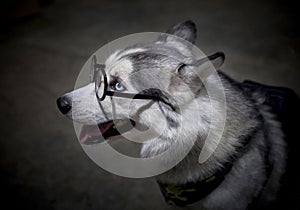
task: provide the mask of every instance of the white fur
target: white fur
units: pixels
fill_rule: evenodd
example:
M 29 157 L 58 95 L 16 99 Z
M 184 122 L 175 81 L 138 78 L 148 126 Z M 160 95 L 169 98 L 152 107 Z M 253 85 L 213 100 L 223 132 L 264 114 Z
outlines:
M 166 109 L 164 114 L 158 104 L 147 100 L 130 100 L 125 98 L 107 97 L 99 105 L 94 93 L 94 84 L 90 84 L 65 95 L 72 98 L 72 112 L 68 112 L 68 117 L 85 124 L 93 124 L 115 119 L 133 118 L 141 125 L 152 128 L 157 135 L 155 139 L 145 139 L 141 151 L 141 156 L 145 158 L 157 156 L 171 147 L 175 149 L 173 153 L 163 159 L 161 164 L 172 162 L 183 156 L 183 152 L 190 144 L 194 145 L 189 153 L 177 166 L 163 174 L 157 177 L 162 183 L 182 184 L 203 179 L 221 169 L 226 161 L 237 152 L 237 148 L 241 145 L 240 137 L 249 135 L 260 123 L 257 117 L 260 113 L 270 129 L 269 139 L 275 139 L 270 151 L 274 157 L 273 161 L 275 170 L 267 184 L 266 192 L 272 191 L 272 195 L 264 194 L 265 200 L 274 200 L 285 163 L 285 147 L 279 125 L 272 118 L 271 114 L 262 106 L 256 105 L 231 85 L 229 81 L 223 78 L 222 82 L 227 98 L 227 118 L 220 144 L 216 138 L 211 140 L 207 147 L 203 147 L 205 139 L 209 131 L 212 120 L 220 121 L 223 114 L 222 104 L 219 99 L 215 97 L 209 98 L 205 89 L 201 89 L 196 98 L 187 85 L 181 82 L 178 86 L 169 88 L 170 93 L 179 104 L 180 109 L 175 112 Z M 254 196 L 261 188 L 265 180 L 264 157 L 259 148 L 266 147 L 266 140 L 262 129 L 254 135 L 255 141 L 251 141 L 249 152 L 237 161 L 223 183 L 212 193 L 203 200 L 202 204 L 209 209 L 245 209 Z M 133 64 L 125 55 L 144 51 L 142 48 L 128 50 L 121 53 L 117 52 L 110 56 L 106 62 L 106 71 L 110 80 L 114 75 L 121 79 L 128 92 L 135 93 L 137 90 L 128 78 L 133 71 Z M 202 149 L 214 152 L 205 163 L 199 165 L 198 158 Z M 166 84 L 170 86 L 173 74 L 162 71 L 161 76 Z M 179 127 L 169 126 L 165 114 L 178 121 Z M 216 78 L 212 76 L 207 78 L 206 83 L 212 85 L 218 85 Z M 217 133 L 211 133 L 217 137 Z M 212 107 L 213 102 L 216 106 Z M 274 155 L 279 153 L 283 155 Z

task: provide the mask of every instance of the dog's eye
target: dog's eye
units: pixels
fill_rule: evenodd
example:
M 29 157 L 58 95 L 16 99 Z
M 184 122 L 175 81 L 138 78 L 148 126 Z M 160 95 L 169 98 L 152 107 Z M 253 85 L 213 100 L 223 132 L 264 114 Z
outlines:
M 119 91 L 124 91 L 125 89 L 125 88 L 119 81 L 115 80 L 111 82 L 110 86 L 112 90 Z

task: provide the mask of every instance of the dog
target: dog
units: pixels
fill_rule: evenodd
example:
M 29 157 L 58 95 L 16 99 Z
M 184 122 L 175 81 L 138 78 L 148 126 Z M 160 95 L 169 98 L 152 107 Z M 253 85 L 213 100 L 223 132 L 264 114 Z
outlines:
M 80 142 L 84 144 L 95 144 L 101 142 L 93 137 L 100 134 L 107 140 L 115 137 L 124 133 L 130 133 L 133 127 L 150 128 L 156 136 L 144 141 L 140 153 L 142 158 L 154 157 L 163 153 L 172 147 L 175 151 L 164 158 L 163 163 L 167 163 L 179 158 L 188 142 L 193 142 L 193 146 L 180 162 L 162 174 L 157 175 L 157 180 L 166 202 L 180 206 L 190 205 L 196 202 L 205 209 L 242 209 L 275 208 L 285 173 L 287 169 L 288 149 L 282 122 L 283 113 L 279 108 L 283 104 L 273 97 L 290 91 L 284 88 L 282 92 L 275 88 L 248 81 L 241 83 L 234 80 L 219 70 L 214 74 L 208 74 L 204 79 L 200 79 L 197 71 L 201 71 L 207 63 L 221 63 L 224 58 L 223 53 L 218 53 L 210 57 L 202 58 L 199 65 L 191 65 L 190 58 L 194 55 L 190 47 L 196 42 L 197 32 L 195 24 L 189 20 L 180 23 L 168 29 L 165 35 L 150 43 L 141 43 L 116 51 L 108 57 L 103 68 L 107 77 L 107 94 L 113 92 L 111 96 L 101 93 L 97 96 L 96 81 L 66 94 L 57 100 L 57 104 L 61 112 L 69 118 L 84 125 L 80 135 Z M 219 121 L 224 115 L 219 96 L 211 97 L 208 93 L 206 86 L 220 87 L 220 82 L 226 98 L 226 121 L 219 141 L 213 139 L 206 141 L 213 120 Z M 127 93 L 139 93 L 140 99 L 112 96 Z M 203 152 L 212 153 L 205 162 L 199 163 L 199 155 Z M 299 105 L 298 97 L 291 92 L 293 97 Z M 140 135 L 140 139 L 147 138 Z M 215 102 L 215 106 L 210 105 Z

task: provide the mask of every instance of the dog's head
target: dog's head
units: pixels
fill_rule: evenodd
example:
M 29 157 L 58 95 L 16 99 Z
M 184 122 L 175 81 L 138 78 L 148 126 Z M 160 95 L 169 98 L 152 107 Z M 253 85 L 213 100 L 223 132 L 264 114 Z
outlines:
M 190 109 L 194 99 L 200 95 L 203 89 L 202 82 L 197 72 L 202 64 L 208 61 L 207 57 L 195 58 L 192 49 L 196 39 L 196 28 L 194 23 L 190 21 L 186 21 L 176 25 L 168 30 L 166 34 L 161 36 L 153 42 L 149 43 L 140 43 L 117 51 L 109 56 L 104 65 L 104 70 L 107 77 L 107 86 L 108 90 L 116 93 L 134 93 L 149 96 L 149 99 L 132 99 L 124 97 L 106 96 L 104 100 L 100 100 L 96 96 L 95 87 L 95 83 L 91 83 L 81 88 L 75 90 L 64 95 L 57 100 L 58 106 L 62 113 L 71 119 L 80 123 L 84 124 L 80 137 L 82 143 L 97 143 L 98 141 L 90 137 L 101 135 L 106 139 L 110 137 L 129 131 L 135 126 L 142 129 L 147 128 L 151 128 L 156 133 L 161 136 L 169 138 L 179 129 L 182 123 L 182 119 L 185 109 Z M 216 56 L 216 58 L 222 58 L 222 56 Z M 214 60 L 213 56 L 210 60 Z

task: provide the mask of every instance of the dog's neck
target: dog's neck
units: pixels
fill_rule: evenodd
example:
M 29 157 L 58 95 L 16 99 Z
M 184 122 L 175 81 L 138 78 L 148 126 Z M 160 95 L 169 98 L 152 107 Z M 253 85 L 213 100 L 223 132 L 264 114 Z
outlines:
M 238 98 L 242 98 L 245 100 L 234 100 L 230 98 L 227 98 L 227 114 L 226 125 L 224 129 L 222 137 L 217 147 L 209 158 L 203 163 L 199 164 L 199 156 L 204 147 L 203 146 L 209 130 L 210 122 L 206 119 L 210 119 L 211 104 L 208 97 L 198 97 L 196 102 L 198 106 L 192 103 L 186 107 L 182 124 L 179 135 L 176 136 L 175 144 L 171 144 L 172 139 L 165 139 L 161 137 L 144 144 L 141 154 L 144 157 L 153 157 L 165 151 L 169 143 L 172 147 L 176 147 L 175 151 L 169 159 L 162 160 L 162 164 L 166 161 L 178 158 L 178 155 L 182 155 L 181 149 L 186 147 L 186 142 L 194 142 L 194 144 L 190 151 L 181 162 L 168 171 L 156 177 L 161 183 L 176 184 L 182 184 L 204 180 L 219 171 L 230 159 L 237 152 L 237 148 L 241 146 L 243 139 L 255 129 L 256 129 L 258 123 L 254 104 L 252 109 L 244 109 L 245 103 L 247 103 L 247 106 L 251 105 L 250 101 L 246 100 L 239 90 L 234 91 L 234 88 L 226 88 L 226 85 L 231 85 L 227 80 L 223 81 L 226 90 L 233 90 L 237 97 Z M 196 118 L 194 114 L 195 108 L 200 109 L 200 118 Z M 210 144 L 205 149 L 212 149 L 215 142 L 207 142 Z M 212 117 L 218 117 L 218 110 L 214 110 L 215 116 Z M 244 122 L 242 126 L 239 122 Z

